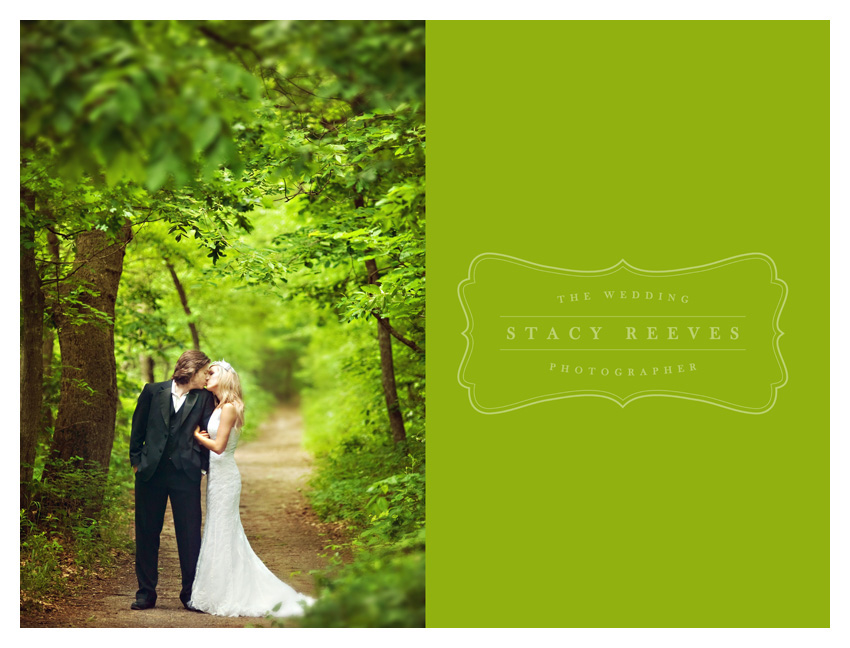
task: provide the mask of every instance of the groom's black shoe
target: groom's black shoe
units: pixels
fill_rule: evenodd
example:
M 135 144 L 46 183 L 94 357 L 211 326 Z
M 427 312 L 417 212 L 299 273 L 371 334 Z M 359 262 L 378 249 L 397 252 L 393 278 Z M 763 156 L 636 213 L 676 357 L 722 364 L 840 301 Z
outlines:
M 193 612 L 204 613 L 202 610 L 198 609 L 191 605 L 187 603 L 184 603 L 184 607 L 188 610 Z
M 137 600 L 131 604 L 130 608 L 133 610 L 140 610 L 151 609 L 155 607 L 155 602 L 148 602 Z

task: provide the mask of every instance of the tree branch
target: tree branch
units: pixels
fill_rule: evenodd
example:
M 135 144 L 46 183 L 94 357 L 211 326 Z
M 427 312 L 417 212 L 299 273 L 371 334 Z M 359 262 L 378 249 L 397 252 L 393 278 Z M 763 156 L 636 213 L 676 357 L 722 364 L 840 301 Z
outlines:
M 394 337 L 405 345 L 421 354 L 425 355 L 425 351 L 414 342 L 406 339 L 388 323 L 386 319 L 381 317 L 377 311 L 373 310 L 372 313 L 383 327 L 386 330 Z
M 168 258 L 165 258 L 164 261 L 170 273 L 184 311 L 188 319 L 188 324 L 193 341 L 195 350 L 200 350 L 199 336 L 196 325 L 192 319 L 192 314 L 190 309 L 185 291 L 177 275 L 175 268 Z
M 206 36 L 228 49 L 236 56 L 240 63 L 247 71 L 251 72 L 250 68 L 237 50 L 241 48 L 250 51 L 260 63 L 261 58 L 255 50 L 249 45 L 232 41 L 215 32 L 206 26 L 200 26 L 199 31 Z

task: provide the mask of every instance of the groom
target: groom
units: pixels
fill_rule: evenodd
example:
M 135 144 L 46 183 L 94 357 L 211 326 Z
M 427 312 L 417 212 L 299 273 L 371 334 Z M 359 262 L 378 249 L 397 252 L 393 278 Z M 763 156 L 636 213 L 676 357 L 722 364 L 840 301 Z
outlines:
M 129 455 L 135 476 L 136 573 L 140 587 L 130 609 L 139 610 L 153 608 L 157 599 L 158 561 L 160 539 L 167 500 L 171 500 L 182 577 L 181 602 L 188 609 L 201 543 L 201 502 L 200 485 L 202 470 L 208 470 L 210 452 L 196 443 L 193 434 L 196 425 L 205 431 L 214 408 L 213 395 L 204 390 L 210 359 L 198 349 L 183 352 L 178 361 L 171 380 L 146 384 L 139 397 L 132 421 Z

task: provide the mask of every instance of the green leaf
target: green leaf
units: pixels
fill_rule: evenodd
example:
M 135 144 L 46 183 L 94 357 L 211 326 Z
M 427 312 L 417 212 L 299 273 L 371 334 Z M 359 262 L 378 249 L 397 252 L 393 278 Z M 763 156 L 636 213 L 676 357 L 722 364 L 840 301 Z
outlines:
M 196 132 L 194 138 L 193 143 L 196 150 L 203 152 L 219 133 L 221 129 L 221 120 L 215 115 L 209 115 L 204 120 Z

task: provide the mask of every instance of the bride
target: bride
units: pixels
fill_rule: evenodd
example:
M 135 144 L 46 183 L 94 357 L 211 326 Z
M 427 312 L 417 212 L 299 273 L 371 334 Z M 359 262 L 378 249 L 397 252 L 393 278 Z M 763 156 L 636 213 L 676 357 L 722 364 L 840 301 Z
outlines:
M 270 614 L 281 617 L 302 615 L 305 607 L 313 603 L 314 599 L 299 593 L 274 575 L 254 553 L 244 532 L 239 513 L 241 479 L 234 455 L 243 418 L 243 403 L 239 377 L 230 364 L 222 360 L 211 364 L 206 388 L 215 395 L 218 405 L 209 419 L 208 433 L 196 428 L 194 435 L 197 442 L 210 450 L 210 462 L 207 480 L 206 520 L 189 608 L 221 616 L 263 616 Z

